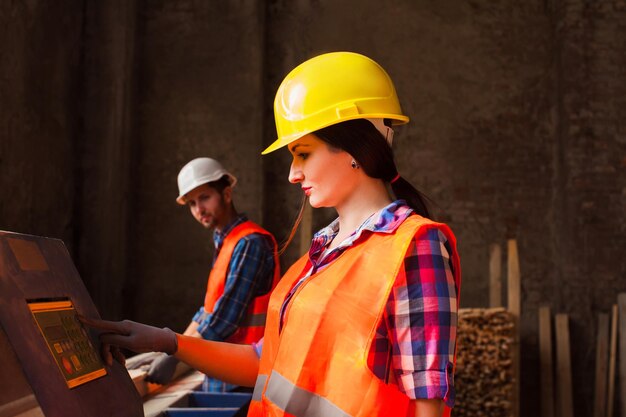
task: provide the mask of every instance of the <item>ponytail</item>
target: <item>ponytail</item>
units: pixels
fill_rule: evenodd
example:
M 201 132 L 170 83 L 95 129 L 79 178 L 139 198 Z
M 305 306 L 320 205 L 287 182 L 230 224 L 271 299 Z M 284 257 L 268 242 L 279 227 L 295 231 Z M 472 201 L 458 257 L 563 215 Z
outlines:
M 429 208 L 428 198 L 413 186 L 401 176 L 397 176 L 390 184 L 392 190 L 396 197 L 396 198 L 405 200 L 408 206 L 409 206 L 419 215 L 426 218 L 432 219 Z
M 332 125 L 314 132 L 316 136 L 331 146 L 345 151 L 352 155 L 368 176 L 390 183 L 391 190 L 397 199 L 402 199 L 418 214 L 424 217 L 431 218 L 426 196 L 424 195 L 398 174 L 391 147 L 382 135 L 371 122 L 365 119 L 355 119 Z

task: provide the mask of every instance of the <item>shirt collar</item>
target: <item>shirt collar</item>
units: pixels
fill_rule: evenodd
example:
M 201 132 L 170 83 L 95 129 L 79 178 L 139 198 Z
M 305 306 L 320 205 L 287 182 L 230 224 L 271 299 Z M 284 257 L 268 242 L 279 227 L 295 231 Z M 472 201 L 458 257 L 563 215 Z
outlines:
M 365 232 L 372 233 L 393 233 L 406 218 L 413 213 L 413 209 L 408 206 L 404 200 L 396 200 L 372 215 L 363 222 L 355 232 L 341 243 L 338 248 L 345 248 L 350 246 L 361 238 Z M 310 255 L 313 257 L 325 248 L 330 241 L 337 235 L 339 227 L 339 219 L 337 218 L 326 227 L 317 232 L 314 236 L 310 251 Z
M 248 219 L 246 215 L 243 213 L 237 215 L 233 220 L 222 229 L 222 231 L 214 230 L 213 238 L 214 244 L 216 248 L 220 247 L 224 240 L 227 235 L 237 226 L 247 221 Z

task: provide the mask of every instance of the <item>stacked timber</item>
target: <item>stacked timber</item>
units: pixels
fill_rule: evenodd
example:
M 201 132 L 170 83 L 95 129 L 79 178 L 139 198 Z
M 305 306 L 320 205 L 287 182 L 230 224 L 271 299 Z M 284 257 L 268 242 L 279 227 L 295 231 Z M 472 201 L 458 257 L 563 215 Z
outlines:
M 493 308 L 489 309 L 459 309 L 459 323 L 457 339 L 457 365 L 455 377 L 456 399 L 453 413 L 455 417 L 509 417 L 513 414 L 512 397 L 514 384 L 513 369 L 514 318 L 512 314 L 503 308 Z

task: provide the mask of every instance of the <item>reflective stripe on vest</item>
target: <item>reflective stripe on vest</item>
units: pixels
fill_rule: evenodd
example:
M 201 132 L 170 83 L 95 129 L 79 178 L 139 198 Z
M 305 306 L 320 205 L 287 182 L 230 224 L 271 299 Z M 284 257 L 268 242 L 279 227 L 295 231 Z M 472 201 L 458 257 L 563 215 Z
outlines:
M 345 412 L 328 400 L 320 395 L 307 391 L 296 386 L 277 372 L 273 370 L 265 391 L 265 397 L 275 405 L 285 412 L 295 416 L 320 417 L 351 417 Z M 253 394 L 252 400 L 259 401 L 267 379 L 267 375 L 259 375 Z
M 252 398 L 253 401 L 260 401 L 262 397 L 263 391 L 264 388 L 267 380 L 267 375 L 261 374 L 260 373 L 257 377 L 254 388 Z
M 217 302 L 223 294 L 229 265 L 236 245 L 243 238 L 251 234 L 256 233 L 271 237 L 273 245 L 274 267 L 272 290 L 280 279 L 280 272 L 276 242 L 271 234 L 251 221 L 245 221 L 232 229 L 224 239 L 222 246 L 208 278 L 204 307 L 205 312 L 210 314 L 214 309 Z M 265 324 L 267 307 L 271 290 L 267 294 L 257 297 L 252 300 L 238 330 L 226 340 L 233 343 L 251 343 L 256 342 L 262 337 Z
M 363 243 L 352 247 L 324 269 L 312 276 L 298 288 L 287 307 L 282 332 L 278 333 L 279 311 L 282 303 L 305 266 L 307 257 L 301 258 L 284 276 L 272 295 L 268 311 L 268 318 L 258 378 L 248 416 L 294 416 L 299 417 L 336 416 L 350 416 L 367 417 L 374 415 L 404 416 L 411 412 L 414 404 L 395 385 L 386 384 L 375 376 L 367 366 L 368 354 L 378 325 L 383 316 L 385 305 L 404 259 L 407 250 L 414 237 L 430 228 L 437 228 L 447 236 L 450 246 L 457 291 L 460 287 L 460 269 L 454 236 L 448 227 L 415 215 L 406 219 L 393 234 L 374 233 Z

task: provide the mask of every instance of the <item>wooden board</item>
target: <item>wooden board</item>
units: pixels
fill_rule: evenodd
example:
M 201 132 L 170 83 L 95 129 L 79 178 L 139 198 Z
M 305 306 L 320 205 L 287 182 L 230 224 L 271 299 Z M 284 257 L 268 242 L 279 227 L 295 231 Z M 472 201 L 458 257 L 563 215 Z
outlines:
M 143 406 L 145 417 L 163 417 L 166 409 L 172 407 L 191 407 L 189 404 L 189 394 L 194 391 L 200 388 L 204 379 L 204 374 L 190 369 L 190 371 L 170 384 L 161 388 L 147 397 Z M 201 408 L 195 407 L 196 414 L 189 413 L 190 415 L 201 415 Z M 215 412 L 207 415 L 216 415 Z
M 519 318 L 521 314 L 521 299 L 520 295 L 521 291 L 521 276 L 517 243 L 515 239 L 510 239 L 508 242 L 507 265 L 508 274 L 507 278 L 508 288 L 508 310 L 515 316 Z
M 489 306 L 492 308 L 502 307 L 502 254 L 501 245 L 497 244 L 493 244 L 490 248 L 489 275 L 490 279 L 489 283 L 490 293 L 490 302 Z
M 615 388 L 616 360 L 617 348 L 617 333 L 618 311 L 618 305 L 613 305 L 611 323 L 610 346 L 608 385 L 607 406 L 607 417 L 613 417 L 613 413 L 615 400 L 614 398 Z
M 554 417 L 554 391 L 553 368 L 552 345 L 551 316 L 550 307 L 539 307 L 539 340 L 541 391 L 541 417 Z
M 622 292 L 617 297 L 618 312 L 619 354 L 619 379 L 620 395 L 619 397 L 620 417 L 626 417 L 626 293 Z
M 520 332 L 519 328 L 521 312 L 521 284 L 518 251 L 517 243 L 515 239 L 509 239 L 507 243 L 507 274 L 508 310 L 514 316 L 515 327 L 513 347 L 513 374 L 514 380 L 512 396 L 512 417 L 518 417 L 520 414 Z
M 608 375 L 607 375 L 609 356 L 609 318 L 608 314 L 602 313 L 598 317 L 598 323 L 596 347 L 596 360 L 595 383 L 594 408 L 593 417 L 606 417 L 607 399 L 607 389 Z
M 556 314 L 555 319 L 556 347 L 557 373 L 557 384 L 558 390 L 557 399 L 557 415 L 560 417 L 574 417 L 573 406 L 572 383 L 571 363 L 568 318 L 568 314 Z

